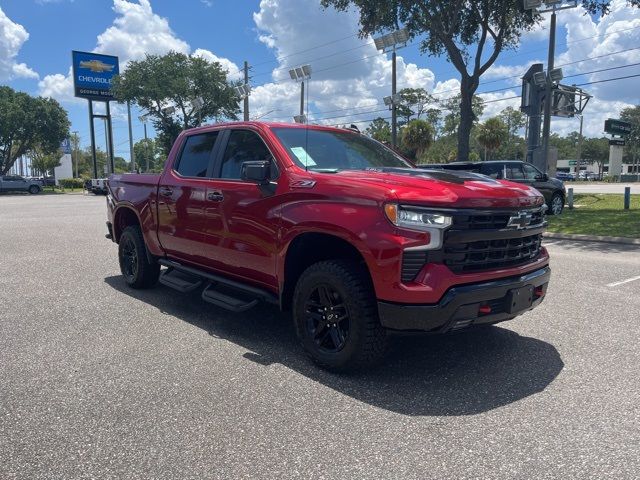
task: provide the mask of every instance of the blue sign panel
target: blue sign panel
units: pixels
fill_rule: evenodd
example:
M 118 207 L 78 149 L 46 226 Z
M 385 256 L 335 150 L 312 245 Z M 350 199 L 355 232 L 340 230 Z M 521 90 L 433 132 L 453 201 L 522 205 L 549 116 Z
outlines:
M 118 57 L 107 55 L 97 54 L 85 52 L 73 51 L 72 55 L 73 75 L 75 92 L 75 96 L 78 97 L 97 100 L 108 101 L 113 99 L 113 94 L 111 90 L 111 85 L 113 77 L 119 74 L 119 64 Z
M 70 140 L 67 138 L 63 140 L 60 145 L 60 150 L 61 150 L 63 154 L 71 154 L 71 147 Z

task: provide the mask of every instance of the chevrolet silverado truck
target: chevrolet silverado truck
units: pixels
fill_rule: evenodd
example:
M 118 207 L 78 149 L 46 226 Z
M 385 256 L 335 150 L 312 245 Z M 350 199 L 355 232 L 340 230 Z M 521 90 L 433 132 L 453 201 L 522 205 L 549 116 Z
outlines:
M 529 186 L 467 172 L 420 169 L 374 140 L 353 131 L 336 128 L 280 123 L 242 122 L 201 127 L 182 132 L 171 149 L 163 174 L 113 174 L 108 181 L 108 238 L 118 244 L 120 270 L 131 288 L 149 288 L 159 282 L 180 292 L 199 291 L 204 302 L 238 313 L 265 302 L 290 312 L 303 350 L 319 365 L 333 371 L 367 367 L 383 359 L 388 336 L 397 332 L 445 333 L 509 320 L 539 305 L 545 296 L 550 276 L 548 252 L 540 243 L 546 223 L 544 197 Z

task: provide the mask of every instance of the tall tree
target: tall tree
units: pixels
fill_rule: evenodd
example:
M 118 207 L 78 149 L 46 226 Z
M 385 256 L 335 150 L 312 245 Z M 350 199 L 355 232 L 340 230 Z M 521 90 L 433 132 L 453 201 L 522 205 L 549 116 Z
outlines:
M 60 165 L 60 153 L 56 151 L 52 153 L 46 151 L 39 146 L 36 146 L 29 154 L 32 169 L 40 173 L 41 175 L 46 176 L 51 175 L 54 169 Z
M 494 117 L 488 119 L 482 124 L 478 126 L 477 136 L 476 137 L 481 146 L 485 149 L 485 156 L 484 160 L 488 160 L 492 152 L 498 149 L 507 136 L 507 128 L 500 118 Z
M 6 86 L 0 86 L 0 175 L 4 175 L 11 169 L 17 158 L 30 153 L 38 147 L 45 153 L 54 153 L 58 151 L 60 144 L 68 135 L 70 124 L 66 111 L 54 100 L 49 98 L 33 97 L 25 93 L 17 92 Z
M 390 142 L 391 138 L 391 128 L 389 122 L 382 117 L 378 117 L 371 122 L 369 126 L 366 130 L 367 134 L 376 140 L 381 142 L 386 143 Z
M 448 99 L 441 101 L 442 108 L 447 112 L 444 118 L 443 133 L 446 135 L 459 135 L 459 129 L 461 122 L 461 108 L 460 95 L 457 95 Z M 472 127 L 477 124 L 478 121 L 484 110 L 484 104 L 482 99 L 475 95 L 472 100 L 472 106 L 473 116 Z
M 629 107 L 622 110 L 620 114 L 620 119 L 631 123 L 631 133 L 626 138 L 625 153 L 628 162 L 633 165 L 632 171 L 636 172 L 640 172 L 640 105 Z
M 589 138 L 584 140 L 582 148 L 582 158 L 591 164 L 595 163 L 598 167 L 599 174 L 602 175 L 604 164 L 609 159 L 609 141 L 605 136 L 600 138 Z
M 398 123 L 401 125 L 407 124 L 413 116 L 418 120 L 435 101 L 431 95 L 424 88 L 404 88 L 399 91 L 400 100 L 397 106 L 397 115 L 404 120 Z
M 236 119 L 239 111 L 238 98 L 220 63 L 175 52 L 171 52 L 165 55 L 147 55 L 144 60 L 130 62 L 125 71 L 114 79 L 113 90 L 118 101 L 131 101 L 146 111 L 151 118 L 164 150 L 167 154 L 181 130 L 198 126 L 207 119 L 219 120 L 227 118 Z
M 415 119 L 410 121 L 403 129 L 401 135 L 401 141 L 403 148 L 410 151 L 414 151 L 417 163 L 424 163 L 425 159 L 424 155 L 426 151 L 431 145 L 433 141 L 433 128 L 427 121 Z
M 354 5 L 360 14 L 360 34 L 364 36 L 404 26 L 408 29 L 412 37 L 425 36 L 421 41 L 421 50 L 432 56 L 446 55 L 460 74 L 460 104 L 461 116 L 458 131 L 458 160 L 468 160 L 471 130 L 474 119 L 472 100 L 480 82 L 480 78 L 495 62 L 503 50 L 518 47 L 521 34 L 532 29 L 541 19 L 541 15 L 522 10 L 522 1 L 510 0 L 396 0 L 391 1 L 371 0 L 321 0 L 324 8 L 332 6 L 341 11 L 350 11 Z M 582 0 L 581 2 L 590 13 L 607 13 L 610 0 Z M 629 0 L 631 4 L 638 5 L 640 0 Z

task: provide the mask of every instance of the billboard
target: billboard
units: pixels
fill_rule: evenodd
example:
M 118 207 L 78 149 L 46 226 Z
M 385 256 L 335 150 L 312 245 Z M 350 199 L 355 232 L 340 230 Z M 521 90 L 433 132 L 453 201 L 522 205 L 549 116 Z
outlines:
M 71 154 L 71 145 L 70 140 L 69 138 L 65 138 L 61 143 L 60 145 L 60 149 L 63 154 Z
M 628 122 L 616 119 L 606 119 L 604 129 L 606 133 L 613 135 L 618 135 L 622 136 L 627 135 L 631 133 L 632 125 Z
M 72 51 L 73 78 L 74 82 L 75 96 L 88 99 L 106 101 L 113 100 L 113 94 L 111 90 L 111 85 L 113 77 L 119 74 L 119 64 L 118 57 L 86 52 Z

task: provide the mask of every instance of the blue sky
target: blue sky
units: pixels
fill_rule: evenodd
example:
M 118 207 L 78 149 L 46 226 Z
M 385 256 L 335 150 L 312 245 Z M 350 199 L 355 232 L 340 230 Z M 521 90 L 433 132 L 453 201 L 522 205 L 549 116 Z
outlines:
M 361 122 L 360 127 L 375 116 L 387 116 L 381 98 L 390 92 L 390 57 L 375 51 L 370 39 L 357 38 L 357 15 L 321 10 L 318 0 L 180 0 L 0 0 L 0 82 L 30 93 L 55 97 L 68 109 L 74 130 L 79 131 L 85 145 L 88 141 L 87 102 L 73 98 L 69 73 L 71 49 L 93 51 L 120 56 L 122 70 L 129 60 L 142 58 L 145 53 L 163 53 L 172 49 L 218 61 L 235 77 L 244 59 L 252 65 L 251 116 L 264 115 L 265 119 L 290 120 L 297 108 L 299 87 L 288 79 L 287 67 L 311 62 L 314 72 L 309 88 L 310 118 L 321 123 L 342 123 Z M 609 68 L 614 69 L 573 77 L 565 83 L 581 83 L 640 73 L 640 67 L 617 68 L 640 61 L 640 11 L 627 6 L 625 0 L 614 0 L 611 15 L 603 19 L 591 18 L 579 9 L 568 10 L 559 14 L 556 64 L 566 64 L 565 76 Z M 484 92 L 486 116 L 494 115 L 507 106 L 519 106 L 519 100 L 509 98 L 519 95 L 518 78 L 531 62 L 546 59 L 548 31 L 546 19 L 538 29 L 524 36 L 518 50 L 503 52 L 496 65 L 484 76 L 479 92 Z M 399 86 L 424 87 L 441 99 L 453 94 L 459 86 L 457 73 L 445 58 L 435 58 L 420 54 L 416 43 L 399 51 Z M 585 130 L 588 135 L 600 135 L 604 118 L 615 115 L 624 106 L 640 103 L 637 78 L 585 86 L 595 97 L 585 112 Z M 128 157 L 127 132 L 123 107 L 116 107 L 114 125 L 116 154 Z M 577 119 L 555 120 L 552 129 L 562 134 L 577 129 Z M 142 137 L 142 128 L 135 120 L 134 140 Z M 102 129 L 98 128 L 98 142 L 103 141 Z

